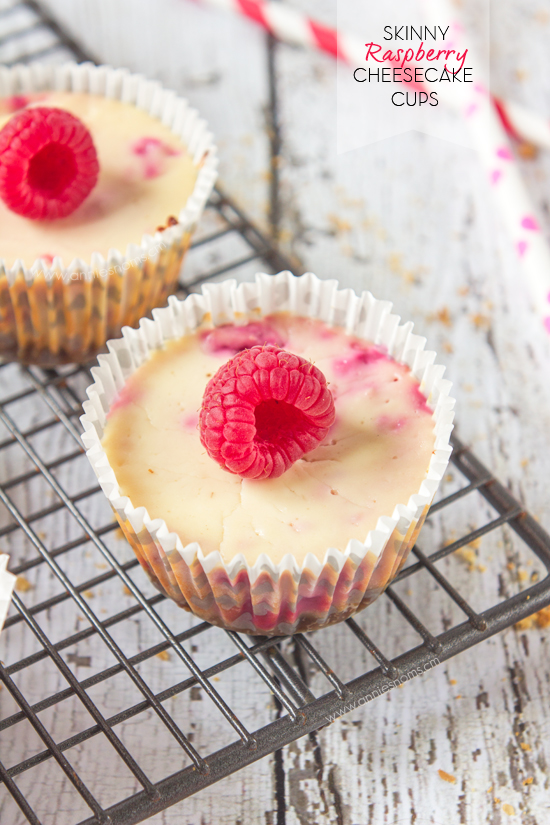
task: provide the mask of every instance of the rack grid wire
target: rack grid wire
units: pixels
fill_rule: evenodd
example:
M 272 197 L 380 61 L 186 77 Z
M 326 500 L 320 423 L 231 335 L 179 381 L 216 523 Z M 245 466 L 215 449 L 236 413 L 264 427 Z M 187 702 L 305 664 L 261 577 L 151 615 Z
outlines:
M 0 540 L 12 555 L 12 570 L 20 579 L 2 641 L 13 635 L 23 657 L 0 664 L 2 715 L 0 722 L 0 812 L 6 824 L 56 822 L 56 811 L 37 812 L 36 771 L 42 771 L 41 783 L 49 783 L 56 765 L 79 825 L 128 825 L 139 822 L 300 737 L 317 730 L 360 703 L 482 641 L 550 604 L 550 537 L 458 438 L 453 439 L 454 488 L 434 504 L 427 519 L 469 525 L 468 513 L 483 511 L 483 523 L 456 539 L 440 543 L 426 555 L 417 545 L 409 562 L 378 602 L 389 601 L 394 614 L 402 618 L 417 642 L 397 655 L 387 654 L 362 627 L 361 616 L 332 628 L 332 645 L 351 633 L 365 655 L 356 657 L 356 673 L 337 674 L 326 660 L 323 631 L 277 640 L 225 632 L 226 652 L 209 663 L 199 661 L 197 641 L 224 632 L 185 614 L 140 579 L 138 563 L 121 539 L 90 469 L 83 465 L 78 417 L 90 374 L 88 366 L 68 366 L 55 371 L 3 363 L 0 368 Z M 219 187 L 210 201 L 180 287 L 184 296 L 204 282 L 231 274 L 242 279 L 260 267 L 273 272 L 293 266 Z M 542 574 L 532 575 L 529 585 L 510 596 L 497 587 L 490 607 L 475 610 L 437 563 L 502 529 L 515 536 L 538 562 Z M 91 59 L 38 3 L 28 2 L 0 4 L 0 58 L 5 64 L 38 59 Z M 145 714 L 154 718 L 171 743 L 174 769 L 157 776 L 134 755 L 121 734 L 125 724 Z M 440 633 L 433 633 L 407 603 L 399 583 L 423 574 L 455 605 L 455 619 Z M 221 714 L 230 732 L 226 745 L 201 752 L 191 732 L 185 733 L 169 700 L 191 695 L 199 690 L 210 703 L 205 719 L 216 735 Z M 92 780 L 75 769 L 80 746 L 103 737 L 127 775 L 124 793 L 110 805 L 99 800 L 101 790 L 118 772 L 110 760 L 96 759 Z M 241 683 L 256 678 L 272 702 L 268 717 L 232 710 L 216 681 L 237 671 Z M 172 672 L 186 677 L 157 690 L 142 665 L 170 656 L 182 666 Z M 56 735 L 55 719 L 64 718 L 63 702 L 78 701 L 89 722 L 65 739 Z M 65 651 L 91 641 L 104 648 L 110 663 L 83 680 L 77 677 L 80 668 L 90 666 L 90 657 Z M 115 611 L 105 618 L 92 608 L 94 593 L 115 583 L 124 588 L 124 607 L 115 599 Z M 154 627 L 157 643 L 137 645 L 135 653 L 126 653 L 118 631 L 130 623 L 142 630 Z M 124 674 L 134 687 L 135 702 L 118 703 L 117 678 Z M 28 735 L 12 738 L 8 754 L 1 738 L 27 721 Z M 94 699 L 94 689 L 113 683 L 108 707 Z M 77 612 L 74 628 L 66 634 L 67 611 L 72 605 Z M 93 553 L 93 573 L 82 576 L 91 567 L 81 562 Z M 34 688 L 38 673 L 42 696 L 37 699 Z M 22 779 L 30 773 L 35 778 L 26 786 Z M 65 610 L 60 623 L 55 610 Z M 373 666 L 365 667 L 367 651 Z M 55 718 L 47 712 L 61 709 Z

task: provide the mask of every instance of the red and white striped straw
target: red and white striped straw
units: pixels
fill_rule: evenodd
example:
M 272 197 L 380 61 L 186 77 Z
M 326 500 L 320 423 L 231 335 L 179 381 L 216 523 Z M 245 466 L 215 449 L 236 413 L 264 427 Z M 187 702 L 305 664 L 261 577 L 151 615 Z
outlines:
M 474 83 L 443 85 L 441 89 L 442 99 L 461 114 L 469 130 L 473 145 L 490 184 L 495 202 L 519 260 L 521 270 L 530 293 L 534 310 L 542 321 L 546 331 L 550 336 L 550 248 L 542 232 L 540 222 L 517 163 L 513 156 L 502 120 L 499 116 L 498 105 L 491 96 L 488 87 L 488 82 L 465 30 L 460 21 L 456 7 L 447 0 L 422 0 L 427 12 L 433 17 L 445 20 L 450 26 L 449 46 L 463 52 L 467 49 L 469 63 L 473 68 Z
M 364 43 L 356 37 L 345 32 L 340 32 L 319 22 L 286 4 L 269 0 L 195 0 L 201 4 L 243 15 L 256 22 L 278 39 L 288 44 L 321 50 L 345 62 L 359 65 L 365 61 L 365 50 Z M 517 104 L 499 99 L 495 101 L 499 115 L 506 129 L 512 136 L 544 148 L 550 148 L 550 121 L 543 117 Z
M 550 335 L 550 249 L 542 233 L 532 204 L 507 140 L 506 132 L 550 149 L 550 125 L 545 119 L 518 106 L 493 99 L 483 83 L 474 83 L 473 98 L 468 90 L 446 96 L 446 102 L 466 119 L 481 162 L 489 178 L 501 216 L 513 243 L 528 284 L 536 313 L 542 320 L 546 330 Z M 360 65 L 365 62 L 365 46 L 358 38 L 323 25 L 285 4 L 268 0 L 198 0 L 206 5 L 244 15 L 255 21 L 277 38 L 290 44 L 316 48 L 348 63 Z M 454 20 L 452 28 L 454 40 L 464 48 L 464 33 L 452 6 L 444 0 L 425 0 L 442 20 Z

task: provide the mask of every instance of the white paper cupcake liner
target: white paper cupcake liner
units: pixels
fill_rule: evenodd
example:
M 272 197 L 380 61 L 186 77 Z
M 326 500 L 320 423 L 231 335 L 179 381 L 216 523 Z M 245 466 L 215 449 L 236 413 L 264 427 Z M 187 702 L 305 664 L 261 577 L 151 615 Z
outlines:
M 449 441 L 452 428 L 454 400 L 449 396 L 451 383 L 443 379 L 444 367 L 435 364 L 435 352 L 424 351 L 425 339 L 412 334 L 412 323 L 401 324 L 398 316 L 391 314 L 391 302 L 375 300 L 367 291 L 358 296 L 351 290 L 339 290 L 337 280 L 320 280 L 310 272 L 298 278 L 286 271 L 274 276 L 258 274 L 255 281 L 237 286 L 234 280 L 203 286 L 203 295 L 191 294 L 184 302 L 170 297 L 168 307 L 153 312 L 153 320 L 143 319 L 138 330 L 124 328 L 122 339 L 108 342 L 110 354 L 98 356 L 99 366 L 92 369 L 94 378 L 82 416 L 84 445 L 98 480 L 142 566 L 159 590 L 206 621 L 240 631 L 270 635 L 282 635 L 320 627 L 345 619 L 374 600 L 396 575 L 415 541 L 452 453 Z M 395 360 L 409 366 L 433 412 L 435 445 L 426 476 L 419 489 L 390 513 L 381 514 L 375 529 L 370 531 L 363 542 L 350 539 L 344 552 L 331 548 L 314 548 L 299 565 L 290 552 L 278 564 L 264 554 L 252 566 L 241 553 L 225 563 L 218 551 L 205 555 L 197 541 L 183 546 L 179 536 L 169 532 L 165 522 L 123 496 L 101 443 L 108 409 L 128 378 L 163 343 L 193 332 L 207 316 L 215 325 L 231 323 L 244 324 L 280 310 L 318 319 L 386 348 Z
M 10 573 L 6 568 L 10 557 L 6 554 L 0 554 L 0 632 L 1 632 L 8 610 L 16 580 L 16 576 Z
M 191 155 L 198 172 L 194 189 L 178 215 L 178 223 L 154 235 L 144 235 L 139 243 L 129 243 L 126 250 L 110 249 L 106 258 L 98 252 L 93 253 L 90 260 L 64 261 L 56 256 L 51 264 L 38 258 L 29 269 L 19 259 L 14 263 L 0 259 L 0 358 L 45 364 L 87 360 L 103 348 L 108 338 L 119 335 L 123 325 L 134 326 L 156 306 L 164 305 L 168 296 L 175 291 L 184 254 L 216 180 L 217 150 L 206 124 L 184 99 L 159 84 L 123 69 L 85 64 L 70 63 L 56 66 L 36 64 L 0 68 L 0 98 L 50 90 L 95 94 L 132 104 L 160 120 L 179 137 Z

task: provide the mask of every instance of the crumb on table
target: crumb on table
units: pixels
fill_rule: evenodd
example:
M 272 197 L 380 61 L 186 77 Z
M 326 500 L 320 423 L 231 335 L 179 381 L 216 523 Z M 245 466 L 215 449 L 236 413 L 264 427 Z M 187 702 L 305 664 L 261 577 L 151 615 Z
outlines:
M 529 616 L 521 620 L 514 625 L 519 630 L 528 630 L 536 627 L 540 629 L 544 629 L 550 626 L 550 605 Z
M 452 775 L 441 769 L 438 769 L 438 774 L 441 779 L 447 782 L 452 784 L 456 783 L 456 777 Z

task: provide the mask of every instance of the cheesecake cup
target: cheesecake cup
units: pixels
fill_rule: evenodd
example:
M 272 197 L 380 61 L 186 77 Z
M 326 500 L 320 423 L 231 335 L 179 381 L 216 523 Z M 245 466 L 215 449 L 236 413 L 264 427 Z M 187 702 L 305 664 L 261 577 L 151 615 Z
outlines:
M 125 328 L 121 339 L 108 342 L 109 354 L 100 356 L 81 419 L 84 429 L 83 439 L 89 460 L 123 530 L 147 575 L 160 591 L 205 621 L 237 631 L 274 636 L 318 628 L 344 620 L 373 601 L 395 577 L 415 542 L 449 460 L 454 401 L 449 395 L 451 384 L 443 378 L 444 367 L 435 364 L 435 353 L 424 351 L 425 339 L 412 334 L 412 323 L 400 324 L 389 303 L 375 300 L 368 291 L 358 296 L 351 290 L 339 290 L 336 279 L 323 281 L 310 273 L 298 278 L 286 271 L 274 276 L 259 274 L 254 282 L 237 285 L 233 280 L 203 286 L 203 295 L 193 294 L 183 301 L 171 297 L 167 308 L 153 311 L 153 320 L 144 319 L 137 330 Z M 193 332 L 206 320 L 216 326 L 254 322 L 278 312 L 314 319 L 378 346 L 395 362 L 409 367 L 431 412 L 433 423 L 433 447 L 421 483 L 389 512 L 379 512 L 375 527 L 361 541 L 342 536 L 343 550 L 328 546 L 313 546 L 299 562 L 290 547 L 283 557 L 275 559 L 263 552 L 252 564 L 241 552 L 225 560 L 219 551 L 204 552 L 197 540 L 183 542 L 179 535 L 169 530 L 165 521 L 122 494 L 102 441 L 107 419 L 129 377 L 158 349 Z
M 103 349 L 108 339 L 119 335 L 123 325 L 134 326 L 155 307 L 164 305 L 169 295 L 175 293 L 184 255 L 216 179 L 217 152 L 206 124 L 184 99 L 159 84 L 123 69 L 87 64 L 67 64 L 56 66 L 35 64 L 0 68 L 0 97 L 24 106 L 27 95 L 34 101 L 43 94 L 54 93 L 98 96 L 108 101 L 119 101 L 145 113 L 175 136 L 192 162 L 194 182 L 170 214 L 160 214 L 148 233 L 130 221 L 127 235 L 118 246 L 112 246 L 101 232 L 81 252 L 77 241 L 69 259 L 56 255 L 55 242 L 50 255 L 38 256 L 33 262 L 26 257 L 24 227 L 20 253 L 6 255 L 7 240 L 0 240 L 0 358 L 50 366 L 63 363 L 87 361 Z M 12 220 L 27 222 L 29 237 L 34 231 L 30 220 L 18 217 Z M 44 227 L 46 254 L 48 225 Z M 150 147 L 144 145 L 141 150 L 144 157 Z

